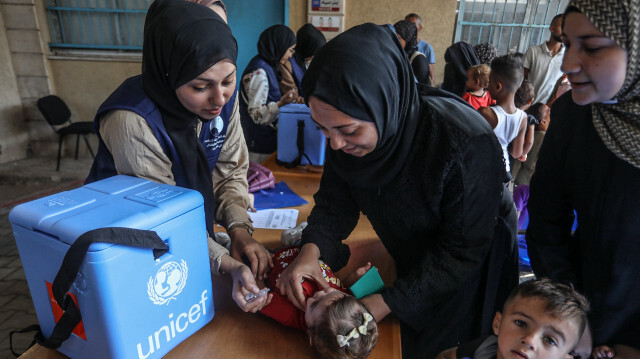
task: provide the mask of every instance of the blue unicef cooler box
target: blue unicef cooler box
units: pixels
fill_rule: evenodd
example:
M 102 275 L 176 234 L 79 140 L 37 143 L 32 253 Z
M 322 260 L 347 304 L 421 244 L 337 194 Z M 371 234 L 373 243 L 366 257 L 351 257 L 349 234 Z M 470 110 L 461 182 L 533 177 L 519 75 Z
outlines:
M 105 243 L 91 243 L 69 292 L 71 297 L 79 309 L 82 319 L 68 339 L 57 350 L 72 358 L 160 358 L 178 344 L 213 319 L 214 310 L 205 221 L 202 196 L 196 191 L 137 178 L 119 175 L 69 191 L 60 193 L 19 205 L 12 210 L 9 217 L 43 335 L 48 339 L 62 311 L 52 295 L 51 288 L 66 253 L 72 243 L 85 232 L 103 227 L 124 227 L 155 232 L 170 249 L 155 260 L 152 249 Z
M 303 146 L 304 150 L 300 164 L 324 165 L 326 142 L 326 138 L 318 127 L 311 118 L 309 107 L 303 104 L 289 104 L 280 108 L 278 117 L 277 144 L 277 160 L 284 162 L 291 163 L 299 156 L 298 143 L 298 127 L 302 125 L 305 127 L 301 130 L 304 134 L 303 139 L 304 143 Z

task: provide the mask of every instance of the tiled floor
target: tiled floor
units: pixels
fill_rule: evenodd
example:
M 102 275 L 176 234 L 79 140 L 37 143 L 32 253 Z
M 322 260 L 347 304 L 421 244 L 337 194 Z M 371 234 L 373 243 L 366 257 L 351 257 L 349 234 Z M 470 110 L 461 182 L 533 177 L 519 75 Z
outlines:
M 91 164 L 91 158 L 82 158 L 78 160 L 71 158 L 63 159 L 60 172 L 55 172 L 55 158 L 31 158 L 9 163 L 0 164 L 0 358 L 14 358 L 10 350 L 9 335 L 11 331 L 23 329 L 29 325 L 37 323 L 37 319 L 8 217 L 11 209 L 17 204 L 48 195 L 80 186 L 88 171 Z M 14 335 L 14 350 L 20 354 L 26 349 L 33 339 L 33 333 Z

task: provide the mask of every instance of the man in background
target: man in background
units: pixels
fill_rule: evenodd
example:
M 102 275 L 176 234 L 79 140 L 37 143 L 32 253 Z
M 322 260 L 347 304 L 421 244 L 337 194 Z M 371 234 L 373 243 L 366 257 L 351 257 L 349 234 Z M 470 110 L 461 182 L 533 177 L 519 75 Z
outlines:
M 562 30 L 562 13 L 553 18 L 549 27 L 550 33 L 550 37 L 548 41 L 539 45 L 533 46 L 527 50 L 523 59 L 524 75 L 534 87 L 535 102 L 547 103 L 554 89 L 554 87 L 563 74 L 560 68 L 564 54 L 565 48 L 561 40 Z

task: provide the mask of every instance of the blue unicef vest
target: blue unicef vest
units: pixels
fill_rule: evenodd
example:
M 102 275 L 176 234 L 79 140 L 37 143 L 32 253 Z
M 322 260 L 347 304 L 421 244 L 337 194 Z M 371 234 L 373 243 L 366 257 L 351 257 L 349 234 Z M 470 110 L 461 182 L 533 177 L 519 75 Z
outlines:
M 177 185 L 188 188 L 188 183 L 179 157 L 175 147 L 167 133 L 163 123 L 161 114 L 157 106 L 146 94 L 143 89 L 141 75 L 126 79 L 107 99 L 99 108 L 94 119 L 94 128 L 99 140 L 99 146 L 97 154 L 85 183 L 89 183 L 116 175 L 115 163 L 111 154 L 104 143 L 99 132 L 100 124 L 100 117 L 107 111 L 118 109 L 132 111 L 145 119 L 154 133 L 164 152 L 172 162 L 172 172 Z M 213 171 L 226 135 L 227 129 L 237 92 L 236 91 L 230 100 L 223 108 L 220 116 L 203 124 L 199 139 L 205 151 L 211 172 Z
M 304 97 L 304 94 L 302 88 L 301 82 L 305 72 L 304 68 L 300 65 L 293 55 L 290 59 L 289 57 L 289 62 L 291 63 L 293 75 L 294 80 L 298 89 L 298 95 Z
M 272 126 L 260 125 L 256 124 L 251 118 L 248 111 L 248 105 L 245 100 L 247 96 L 244 86 L 240 85 L 241 93 L 239 106 L 243 131 L 248 148 L 250 152 L 269 154 L 276 151 L 277 145 L 277 132 Z M 257 68 L 263 69 L 267 76 L 269 84 L 269 90 L 267 102 L 277 102 L 281 99 L 282 95 L 279 88 L 279 83 L 275 69 L 259 56 L 255 56 L 249 63 L 243 73 L 241 78 Z

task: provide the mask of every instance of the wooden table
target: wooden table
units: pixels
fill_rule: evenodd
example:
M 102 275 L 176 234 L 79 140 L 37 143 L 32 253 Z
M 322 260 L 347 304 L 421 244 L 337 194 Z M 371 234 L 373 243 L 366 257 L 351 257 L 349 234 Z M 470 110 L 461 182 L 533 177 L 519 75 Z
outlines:
M 299 178 L 311 179 L 315 179 L 319 182 L 322 174 L 323 168 L 322 166 L 308 165 L 303 165 L 297 166 L 293 168 L 286 168 L 277 164 L 276 160 L 277 154 L 273 153 L 261 164 L 270 169 L 273 173 L 276 178 L 280 176 L 284 176 L 288 178 L 294 177 Z
M 213 320 L 200 330 L 177 346 L 164 357 L 168 359 L 201 358 L 218 358 L 222 359 L 239 358 L 245 359 L 262 358 L 315 358 L 319 357 L 310 345 L 306 334 L 292 328 L 285 327 L 262 315 L 242 312 L 231 298 L 231 282 L 227 276 L 214 276 L 213 281 L 215 312 Z M 396 277 L 395 268 L 393 261 L 379 240 L 366 217 L 361 216 L 358 225 L 347 241 L 351 249 L 351 258 L 346 267 L 337 273 L 338 277 L 342 277 L 368 261 L 377 266 L 386 285 L 390 286 Z M 274 171 L 277 180 L 286 182 L 292 190 L 303 197 L 309 204 L 296 207 L 299 211 L 298 224 L 306 219 L 313 205 L 313 194 L 317 191 L 319 184 L 318 176 L 312 174 L 305 176 L 298 173 L 288 173 L 283 169 Z M 379 336 L 377 345 L 370 355 L 372 359 L 385 358 L 401 358 L 400 327 L 396 317 L 391 315 L 378 324 Z M 280 246 L 280 230 L 257 229 L 254 234 L 255 238 L 270 249 Z M 52 359 L 66 358 L 61 353 L 35 345 L 20 358 L 27 359 L 35 358 Z

